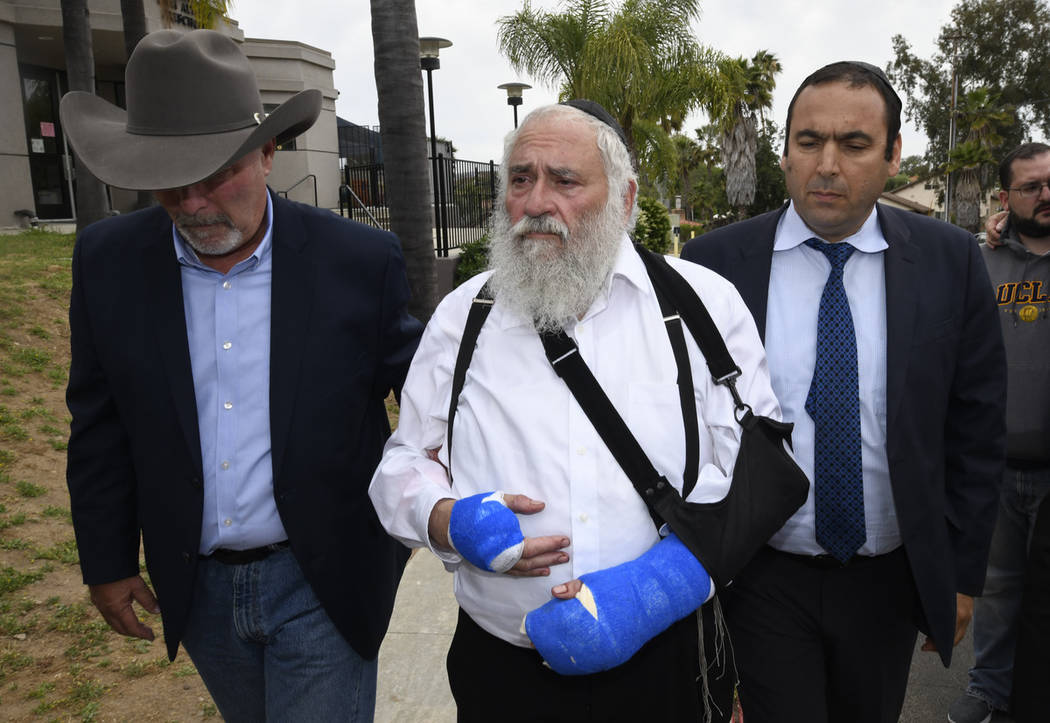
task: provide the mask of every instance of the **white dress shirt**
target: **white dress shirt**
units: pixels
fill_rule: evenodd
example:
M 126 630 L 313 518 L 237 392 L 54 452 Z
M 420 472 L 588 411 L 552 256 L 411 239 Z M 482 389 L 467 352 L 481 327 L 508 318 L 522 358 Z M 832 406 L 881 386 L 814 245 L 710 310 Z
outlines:
M 874 209 L 857 233 L 840 241 L 857 249 L 845 264 L 843 280 L 856 332 L 866 541 L 857 553 L 864 555 L 885 554 L 902 544 L 890 483 L 886 446 L 886 297 L 884 251 L 887 247 Z M 770 276 L 765 339 L 773 388 L 781 404 L 785 420 L 795 424 L 792 437 L 796 459 L 811 481 L 814 473 L 814 423 L 804 407 L 814 372 L 820 299 L 831 268 L 827 256 L 803 242 L 817 236 L 799 216 L 792 203 L 782 216 L 777 227 Z M 813 491 L 812 486 L 806 502 L 771 540 L 770 545 L 787 552 L 808 555 L 827 554 L 816 541 Z
M 471 300 L 489 275 L 482 273 L 444 298 L 427 326 L 402 392 L 400 423 L 371 482 L 370 495 L 383 524 L 392 535 L 411 547 L 429 546 L 455 574 L 455 590 L 460 606 L 486 631 L 516 645 L 529 644 L 520 628 L 524 615 L 551 599 L 550 587 L 638 557 L 659 539 L 645 505 L 549 362 L 532 324 L 496 303 L 482 330 L 458 405 L 454 427 L 451 488 L 443 465 L 428 459 L 424 450 L 440 448 L 439 460 L 447 466 L 446 431 L 452 373 Z M 583 318 L 566 330 L 579 346 L 581 355 L 657 469 L 680 491 L 684 468 L 685 444 L 675 362 L 654 291 L 643 265 L 625 235 L 609 282 Z M 561 534 L 570 537 L 569 563 L 552 566 L 550 577 L 520 578 L 480 571 L 453 553 L 434 549 L 427 533 L 431 510 L 441 498 L 460 498 L 494 490 L 523 494 L 546 503 L 543 512 L 518 516 L 525 537 Z M 760 342 L 751 316 L 733 285 L 699 265 L 668 259 L 699 293 L 742 372 L 737 388 L 756 413 L 780 417 Z M 714 384 L 692 337 L 686 333 L 695 387 L 700 433 L 700 477 L 689 500 L 704 502 L 722 499 L 728 490 L 740 436 L 729 391 Z

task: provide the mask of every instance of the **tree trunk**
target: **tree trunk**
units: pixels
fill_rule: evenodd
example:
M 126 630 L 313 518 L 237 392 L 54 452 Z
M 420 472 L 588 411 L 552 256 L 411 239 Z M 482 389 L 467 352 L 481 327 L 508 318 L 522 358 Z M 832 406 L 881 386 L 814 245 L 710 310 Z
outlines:
M 409 306 L 409 312 L 425 323 L 430 317 L 436 305 L 435 260 L 433 229 L 432 195 L 428 183 L 426 132 L 416 13 L 413 0 L 370 0 L 379 119 L 385 169 L 385 191 L 390 212 L 391 230 L 400 238 L 406 261 L 408 277 L 413 296 Z
M 121 10 L 126 60 L 130 58 L 132 53 L 139 42 L 147 34 L 147 27 L 143 0 L 121 0 Z M 138 191 L 135 205 L 136 209 L 146 208 L 153 204 L 153 194 L 148 191 Z
M 956 213 L 956 224 L 972 232 L 977 232 L 980 221 L 980 208 L 982 193 L 980 182 L 976 169 L 964 168 L 959 172 L 956 187 L 955 207 Z
M 146 35 L 147 29 L 143 0 L 120 0 L 126 58 L 129 58 L 140 40 Z
M 727 200 L 731 206 L 737 207 L 739 218 L 745 218 L 748 206 L 752 204 L 755 198 L 757 175 L 756 167 L 757 135 L 753 119 L 740 115 L 729 131 L 723 133 L 722 140 L 723 159 L 725 175 Z
M 63 38 L 69 89 L 95 93 L 94 66 L 92 39 L 87 4 L 87 0 L 61 0 L 61 7 L 63 23 Z M 107 204 L 104 184 L 92 175 L 85 165 L 74 154 L 76 171 L 77 232 L 92 223 L 107 216 Z

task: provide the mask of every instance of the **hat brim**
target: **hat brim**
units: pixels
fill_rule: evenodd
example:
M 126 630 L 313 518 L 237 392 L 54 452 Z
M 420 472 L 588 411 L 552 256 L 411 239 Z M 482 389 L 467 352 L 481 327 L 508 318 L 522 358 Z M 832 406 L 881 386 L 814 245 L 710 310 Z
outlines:
M 159 190 L 184 187 L 202 181 L 273 138 L 280 144 L 297 136 L 313 125 L 321 111 L 322 95 L 319 90 L 311 89 L 300 92 L 282 104 L 258 124 L 227 132 L 197 135 L 165 136 L 128 133 L 126 111 L 97 96 L 84 92 L 68 92 L 60 102 L 60 116 L 65 132 L 80 160 L 93 174 L 109 186 L 134 190 Z

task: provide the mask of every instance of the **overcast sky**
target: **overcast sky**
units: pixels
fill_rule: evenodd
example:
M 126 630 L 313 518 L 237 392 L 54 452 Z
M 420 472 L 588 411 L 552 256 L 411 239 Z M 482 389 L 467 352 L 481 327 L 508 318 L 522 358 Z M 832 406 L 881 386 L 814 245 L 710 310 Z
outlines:
M 782 127 L 793 89 L 811 72 L 826 63 L 844 59 L 864 60 L 884 68 L 892 54 L 891 37 L 901 32 L 921 56 L 931 55 L 941 26 L 947 23 L 954 0 L 883 0 L 876 2 L 829 0 L 708 0 L 702 3 L 702 16 L 692 29 L 700 42 L 729 55 L 750 57 L 759 49 L 772 51 L 784 67 L 777 79 L 772 118 Z M 526 92 L 519 113 L 556 100 L 556 89 L 543 87 L 536 79 L 516 75 L 496 48 L 496 20 L 519 9 L 522 0 L 416 0 L 419 35 L 445 37 L 454 44 L 440 53 L 441 68 L 434 72 L 436 135 L 453 140 L 459 158 L 481 161 L 500 158 L 503 135 L 513 127 L 512 111 L 499 84 L 517 80 L 535 86 Z M 360 125 L 378 125 L 369 5 L 368 0 L 296 0 L 282 3 L 237 0 L 231 13 L 248 37 L 295 40 L 329 51 L 335 59 L 334 83 L 340 94 L 336 105 L 338 115 Z M 905 124 L 903 155 L 921 154 L 927 145 L 924 133 Z M 533 0 L 534 8 L 558 9 L 559 0 Z M 693 115 L 684 130 L 688 132 L 706 122 L 702 114 Z

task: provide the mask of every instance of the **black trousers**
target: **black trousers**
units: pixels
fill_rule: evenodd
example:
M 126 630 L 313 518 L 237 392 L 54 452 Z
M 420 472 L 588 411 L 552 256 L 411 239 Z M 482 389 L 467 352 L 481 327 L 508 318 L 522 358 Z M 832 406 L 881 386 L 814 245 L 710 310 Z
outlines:
M 484 723 L 556 721 L 619 721 L 634 723 L 653 720 L 669 723 L 702 721 L 702 710 L 697 682 L 699 658 L 696 617 L 691 614 L 650 641 L 626 663 L 612 670 L 585 676 L 562 676 L 543 665 L 541 656 L 534 650 L 515 646 L 485 632 L 461 609 L 447 659 L 450 687 L 458 708 L 458 721 Z
M 845 566 L 833 566 L 821 560 L 782 553 L 767 547 L 759 553 L 722 596 L 740 678 L 739 695 L 746 723 L 889 723 L 897 721 L 902 707 L 916 638 L 917 596 L 904 548 L 880 556 L 855 559 Z
M 1015 655 L 1011 701 L 1011 714 L 1017 723 L 1044 723 L 1050 716 L 1050 495 L 1041 502 L 1032 536 L 1018 627 L 1018 639 Z

